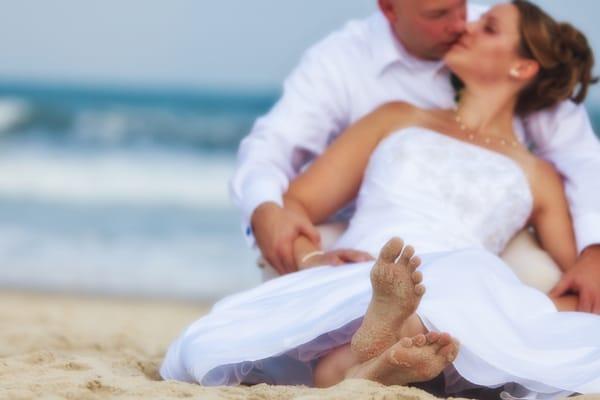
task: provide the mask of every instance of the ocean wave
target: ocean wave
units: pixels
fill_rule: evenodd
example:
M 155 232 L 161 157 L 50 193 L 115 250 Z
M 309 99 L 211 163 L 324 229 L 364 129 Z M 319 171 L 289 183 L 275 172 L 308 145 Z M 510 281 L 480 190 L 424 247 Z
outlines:
M 4 149 L 0 154 L 0 198 L 21 198 L 66 203 L 98 205 L 106 204 L 168 205 L 192 208 L 218 208 L 231 207 L 228 192 L 228 181 L 234 171 L 234 158 L 226 156 L 205 156 L 189 153 L 138 151 L 117 151 L 105 153 L 86 153 L 43 149 Z
M 30 103 L 26 101 L 14 98 L 5 98 L 0 100 L 0 134 L 9 132 L 29 118 L 31 111 Z
M 241 139 L 249 133 L 256 118 L 266 113 L 277 99 L 278 93 L 200 92 L 196 93 L 136 91 L 16 86 L 0 85 L 0 90 L 6 97 L 0 99 L 0 139 L 10 141 L 43 143 L 60 147 L 69 146 L 99 149 L 103 148 L 160 147 L 200 150 L 223 150 L 232 153 L 236 150 Z M 600 109 L 598 103 L 590 101 L 588 107 L 596 132 L 600 134 Z
M 120 105 L 101 107 L 84 107 L 79 109 L 23 102 L 23 107 L 7 109 L 5 121 L 0 117 L 0 130 L 18 141 L 35 141 L 50 144 L 102 148 L 153 146 L 195 149 L 216 149 L 235 150 L 241 138 L 248 134 L 257 115 L 245 113 L 230 113 L 211 114 L 201 111 L 148 108 Z
M 209 94 L 108 92 L 88 90 L 4 88 L 3 92 L 11 96 L 0 100 L 0 132 L 4 132 L 4 136 L 16 141 L 34 141 L 60 145 L 72 145 L 97 148 L 101 147 L 164 146 L 197 149 L 222 149 L 232 151 L 236 149 L 242 137 L 248 134 L 255 119 L 269 109 L 276 97 L 271 95 Z

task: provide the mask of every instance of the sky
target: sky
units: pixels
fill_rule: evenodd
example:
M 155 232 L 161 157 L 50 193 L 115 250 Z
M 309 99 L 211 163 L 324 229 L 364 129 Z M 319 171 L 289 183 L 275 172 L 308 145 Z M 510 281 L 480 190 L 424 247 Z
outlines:
M 0 0 L 2 11 L 0 15 L 0 82 L 15 80 L 82 84 L 197 88 L 212 87 L 251 88 L 276 88 L 297 62 L 305 49 L 349 19 L 366 17 L 376 9 L 376 0 L 257 0 L 247 1 L 171 0 L 109 0 L 95 1 L 73 0 Z M 536 1 L 557 17 L 571 21 L 585 31 L 596 49 L 600 51 L 600 26 L 594 19 L 600 12 L 600 2 L 596 0 L 540 0 Z M 479 4 L 494 4 L 493 0 L 478 0 Z

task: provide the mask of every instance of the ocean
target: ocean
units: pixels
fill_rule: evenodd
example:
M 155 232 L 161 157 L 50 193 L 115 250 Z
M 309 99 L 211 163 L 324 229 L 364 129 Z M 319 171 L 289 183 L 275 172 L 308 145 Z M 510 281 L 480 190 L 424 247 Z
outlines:
M 242 236 L 240 214 L 229 200 L 228 183 L 235 165 L 235 153 L 240 140 L 248 133 L 256 117 L 266 112 L 278 98 L 278 92 L 190 91 L 155 91 L 14 84 L 0 85 L 0 287 L 65 292 L 194 299 L 213 299 L 258 284 L 261 274 L 256 265 L 256 254 L 248 248 Z M 600 132 L 600 109 L 590 108 L 596 131 Z
M 92 89 L 21 85 L 0 85 L 0 286 L 10 288 L 123 295 L 210 299 L 254 285 L 260 281 L 259 271 L 255 264 L 256 254 L 249 249 L 242 236 L 240 215 L 229 199 L 228 182 L 234 170 L 236 148 L 241 138 L 248 133 L 255 118 L 269 110 L 278 93 L 251 93 L 211 92 L 199 93 Z

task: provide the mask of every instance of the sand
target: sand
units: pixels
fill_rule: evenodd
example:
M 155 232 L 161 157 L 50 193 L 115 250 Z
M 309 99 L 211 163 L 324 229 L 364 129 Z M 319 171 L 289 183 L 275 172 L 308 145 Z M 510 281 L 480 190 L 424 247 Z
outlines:
M 166 302 L 51 295 L 45 294 L 4 292 L 0 292 L 0 399 L 209 399 L 299 399 L 303 400 L 322 399 L 403 399 L 426 400 L 436 398 L 416 388 L 398 387 L 387 387 L 368 381 L 350 380 L 329 389 L 323 390 L 300 387 L 270 386 L 205 388 L 194 384 L 161 381 L 157 371 L 167 347 L 183 327 L 207 311 L 210 304 L 187 304 Z

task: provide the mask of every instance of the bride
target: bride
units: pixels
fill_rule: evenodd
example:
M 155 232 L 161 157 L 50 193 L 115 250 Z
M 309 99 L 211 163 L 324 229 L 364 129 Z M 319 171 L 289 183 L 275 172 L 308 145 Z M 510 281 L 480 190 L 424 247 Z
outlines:
M 513 120 L 569 98 L 583 102 L 592 79 L 593 56 L 584 36 L 568 24 L 559 24 L 529 2 L 518 0 L 496 6 L 470 27 L 444 59 L 460 84 L 456 110 L 423 110 L 402 102 L 384 105 L 351 127 L 302 175 L 292 183 L 285 197 L 286 206 L 307 214 L 315 224 L 324 220 L 358 194 L 356 214 L 335 248 L 353 248 L 372 255 L 385 244 L 374 266 L 372 261 L 332 267 L 342 250 L 324 253 L 306 238 L 299 238 L 293 245 L 298 262 L 307 269 L 273 280 L 217 303 L 209 314 L 190 325 L 170 347 L 161 369 L 161 377 L 211 385 L 252 383 L 332 385 L 348 377 L 365 378 L 388 384 L 405 384 L 429 380 L 444 372 L 448 392 L 462 390 L 475 385 L 504 388 L 508 395 L 553 398 L 573 393 L 600 393 L 600 316 L 574 312 L 576 300 L 568 296 L 552 298 L 521 283 L 497 256 L 511 237 L 528 222 L 534 226 L 542 245 L 565 271 L 576 259 L 575 241 L 561 179 L 550 164 L 533 156 L 514 134 Z M 395 236 L 401 236 L 419 250 L 419 258 L 413 249 Z

